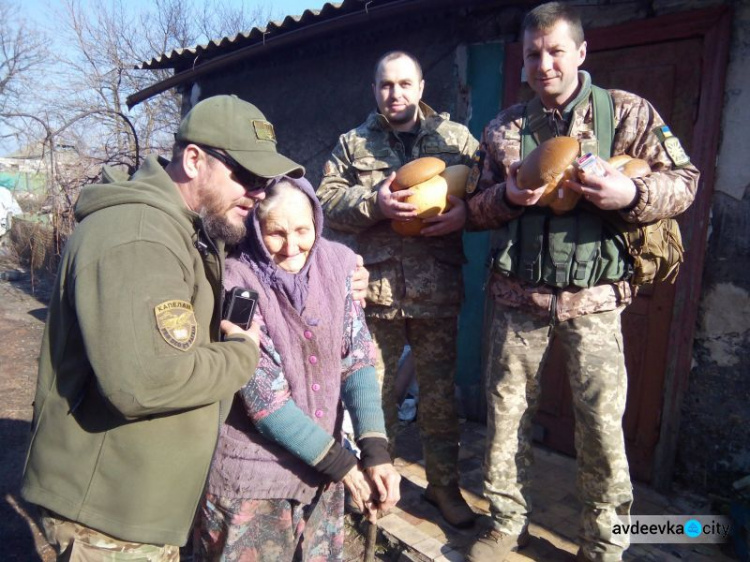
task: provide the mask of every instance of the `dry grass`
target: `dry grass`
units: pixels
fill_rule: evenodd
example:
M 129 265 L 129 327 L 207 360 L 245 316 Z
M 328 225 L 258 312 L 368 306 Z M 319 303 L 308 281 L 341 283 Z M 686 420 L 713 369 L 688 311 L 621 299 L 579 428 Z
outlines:
M 41 282 L 55 276 L 64 244 L 74 229 L 75 223 L 71 206 L 67 197 L 28 193 L 16 197 L 24 213 L 12 220 L 11 228 L 6 240 L 5 265 L 28 270 L 31 274 L 32 290 Z

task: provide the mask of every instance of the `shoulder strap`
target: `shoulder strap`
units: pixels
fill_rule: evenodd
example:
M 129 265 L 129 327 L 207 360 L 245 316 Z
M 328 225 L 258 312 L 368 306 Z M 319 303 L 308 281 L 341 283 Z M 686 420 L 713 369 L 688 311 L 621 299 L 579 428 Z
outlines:
M 553 136 L 548 124 L 544 109 L 540 99 L 536 96 L 526 104 L 522 127 L 520 133 L 522 138 L 520 155 L 522 159 L 541 143 Z
M 614 108 L 612 98 L 607 90 L 592 84 L 591 89 L 593 112 L 594 132 L 597 140 L 598 148 L 598 156 L 607 161 L 611 156 L 613 140 L 614 140 Z
M 596 137 L 598 146 L 598 157 L 607 160 L 611 157 L 612 146 L 614 138 L 614 108 L 611 96 L 607 90 L 592 84 L 591 89 L 593 112 L 594 133 Z M 535 96 L 532 100 L 527 103 L 522 126 L 520 133 L 522 138 L 520 159 L 522 159 L 541 143 L 553 136 L 548 124 L 540 98 Z

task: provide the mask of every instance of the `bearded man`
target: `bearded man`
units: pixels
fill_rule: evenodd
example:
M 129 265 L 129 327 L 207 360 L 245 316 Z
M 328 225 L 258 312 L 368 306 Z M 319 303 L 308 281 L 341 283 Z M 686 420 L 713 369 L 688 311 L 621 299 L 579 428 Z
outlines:
M 30 449 L 24 475 L 22 496 L 40 507 L 44 532 L 61 559 L 179 561 L 179 546 L 185 544 L 205 482 L 221 424 L 226 417 L 234 393 L 252 376 L 258 360 L 258 325 L 246 331 L 220 317 L 225 243 L 237 243 L 245 234 L 244 221 L 264 192 L 268 179 L 280 175 L 302 176 L 305 169 L 277 152 L 273 127 L 256 107 L 234 96 L 216 96 L 199 102 L 180 123 L 171 163 L 151 155 L 131 180 L 84 187 L 74 212 L 80 224 L 66 244 L 52 297 L 41 352 Z

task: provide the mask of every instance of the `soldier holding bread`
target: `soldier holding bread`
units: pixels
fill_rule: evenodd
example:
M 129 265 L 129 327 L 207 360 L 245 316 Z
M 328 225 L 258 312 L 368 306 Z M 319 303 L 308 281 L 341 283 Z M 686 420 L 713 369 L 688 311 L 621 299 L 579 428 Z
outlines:
M 699 173 L 651 104 L 637 95 L 619 90 L 602 90 L 592 85 L 589 74 L 579 69 L 587 55 L 580 16 L 572 5 L 552 1 L 534 8 L 523 21 L 523 55 L 527 81 L 537 97 L 504 110 L 486 126 L 467 188 L 468 229 L 496 229 L 488 290 L 495 304 L 490 327 L 492 344 L 488 385 L 488 440 L 484 468 L 484 493 L 490 504 L 492 524 L 470 547 L 467 558 L 470 562 L 499 562 L 528 542 L 529 489 L 532 421 L 540 395 L 539 379 L 554 339 L 561 342 L 573 397 L 578 471 L 578 488 L 582 509 L 581 543 L 576 560 L 609 562 L 621 560 L 628 538 L 610 533 L 617 516 L 628 516 L 633 497 L 622 427 L 627 383 L 621 328 L 621 312 L 630 303 L 640 274 L 629 254 L 625 232 L 631 228 L 658 223 L 686 211 L 696 195 Z M 624 172 L 606 161 L 610 155 L 626 155 L 646 161 L 651 172 Z M 548 190 L 548 166 L 558 166 L 558 173 Z M 566 165 L 578 159 L 579 169 L 564 177 Z M 572 153 L 562 156 L 554 151 L 572 146 Z M 544 153 L 559 138 L 563 147 Z
M 431 179 L 446 189 L 452 165 L 469 165 L 478 144 L 466 127 L 434 111 L 420 100 L 425 86 L 419 61 L 405 52 L 397 51 L 385 54 L 376 65 L 373 89 L 378 108 L 358 127 L 342 135 L 325 167 L 318 193 L 329 226 L 335 234 L 348 235 L 356 251 L 361 254 L 370 273 L 366 313 L 369 328 L 378 349 L 376 366 L 382 386 L 383 406 L 391 447 L 398 427 L 397 400 L 394 391 L 396 371 L 405 343 L 411 346 L 420 393 L 418 423 L 424 450 L 428 486 L 424 497 L 438 506 L 446 521 L 459 527 L 472 525 L 476 517 L 463 498 L 458 487 L 459 425 L 454 403 L 454 373 L 457 318 L 462 299 L 462 230 L 467 216 L 463 199 L 450 195 L 441 197 L 448 208 L 433 217 L 421 211 L 420 183 L 431 175 L 448 177 Z M 394 182 L 396 171 L 410 163 L 399 175 L 404 185 Z

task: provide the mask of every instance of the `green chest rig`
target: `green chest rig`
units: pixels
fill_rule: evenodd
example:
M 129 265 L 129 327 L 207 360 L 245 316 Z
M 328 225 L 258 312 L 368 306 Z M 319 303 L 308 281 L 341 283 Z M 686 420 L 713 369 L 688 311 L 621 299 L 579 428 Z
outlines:
M 555 215 L 549 208 L 533 206 L 525 209 L 523 215 L 509 222 L 497 232 L 491 266 L 493 271 L 520 279 L 531 284 L 541 284 L 558 288 L 587 288 L 628 278 L 632 270 L 624 236 L 599 213 L 582 203 L 565 215 Z M 605 89 L 591 85 L 593 112 L 594 138 L 581 139 L 582 152 L 592 152 L 604 159 L 610 158 L 614 134 L 614 109 L 611 97 Z M 521 160 L 542 142 L 555 136 L 540 100 L 536 96 L 527 106 L 521 130 Z

